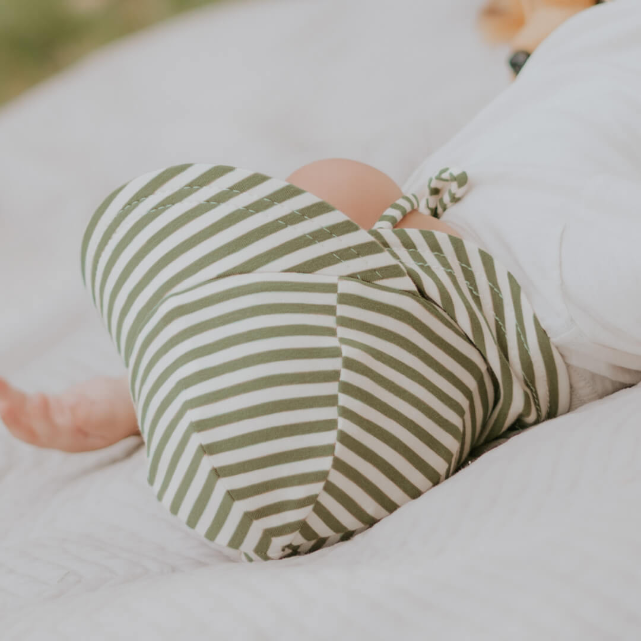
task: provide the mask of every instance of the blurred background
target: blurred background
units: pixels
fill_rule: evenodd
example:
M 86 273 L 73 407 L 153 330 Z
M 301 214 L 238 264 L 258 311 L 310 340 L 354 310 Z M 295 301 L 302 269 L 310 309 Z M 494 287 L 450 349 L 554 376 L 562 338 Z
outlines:
M 134 177 L 164 167 L 186 163 L 227 164 L 284 178 L 299 167 L 321 158 L 350 158 L 375 166 L 401 184 L 511 83 L 505 49 L 486 46 L 477 19 L 487 0 L 0 0 L 0 368 L 4 373 L 25 371 L 24 385 L 50 389 L 106 372 L 109 361 L 117 374 L 122 366 L 84 291 L 79 271 L 78 250 L 88 220 L 107 194 Z
M 221 2 L 219 0 L 0 0 L 0 104 L 18 95 L 34 84 L 59 71 L 101 45 L 190 9 Z

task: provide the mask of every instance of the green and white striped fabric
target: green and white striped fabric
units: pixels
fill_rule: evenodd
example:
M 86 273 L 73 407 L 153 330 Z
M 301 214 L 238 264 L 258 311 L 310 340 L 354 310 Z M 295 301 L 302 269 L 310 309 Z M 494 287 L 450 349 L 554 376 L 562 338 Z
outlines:
M 141 176 L 111 194 L 90 220 L 81 246 L 83 279 L 129 372 L 130 387 L 148 457 L 148 480 L 161 503 L 191 528 L 246 560 L 269 560 L 312 551 L 356 535 L 453 474 L 474 449 L 514 426 L 529 426 L 569 410 L 569 388 L 566 369 L 513 277 L 486 253 L 467 242 L 440 232 L 391 228 L 390 215 L 413 208 L 417 197 L 405 197 L 386 212 L 377 228 L 367 232 L 329 204 L 290 183 L 230 166 L 180 165 Z

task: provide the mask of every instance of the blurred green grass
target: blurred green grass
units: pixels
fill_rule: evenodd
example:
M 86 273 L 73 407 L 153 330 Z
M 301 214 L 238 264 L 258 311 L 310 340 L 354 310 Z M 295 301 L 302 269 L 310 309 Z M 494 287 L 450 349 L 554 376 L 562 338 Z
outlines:
M 184 11 L 215 2 L 220 0 L 0 0 L 0 103 L 6 102 L 34 84 L 57 72 L 103 44 Z

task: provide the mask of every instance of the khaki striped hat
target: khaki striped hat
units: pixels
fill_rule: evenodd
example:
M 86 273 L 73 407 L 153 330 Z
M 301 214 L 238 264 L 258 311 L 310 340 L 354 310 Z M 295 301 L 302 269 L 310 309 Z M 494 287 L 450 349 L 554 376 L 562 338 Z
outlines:
M 82 277 L 129 373 L 130 388 L 148 456 L 148 481 L 160 502 L 189 527 L 240 560 L 270 560 L 313 551 L 354 536 L 455 473 L 474 450 L 512 428 L 529 426 L 569 410 L 569 387 L 565 365 L 542 328 L 515 279 L 488 254 L 468 242 L 440 232 L 392 228 L 393 222 L 413 207 L 441 201 L 432 186 L 426 199 L 411 193 L 394 204 L 373 230 L 365 231 L 330 204 L 287 182 L 235 167 L 188 164 L 168 168 L 136 178 L 110 195 L 89 221 L 82 244 Z M 457 201 L 456 189 L 445 200 Z

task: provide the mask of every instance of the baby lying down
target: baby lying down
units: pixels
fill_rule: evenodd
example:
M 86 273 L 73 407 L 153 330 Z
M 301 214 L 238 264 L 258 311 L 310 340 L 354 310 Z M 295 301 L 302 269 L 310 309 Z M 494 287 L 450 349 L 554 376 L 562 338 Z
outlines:
M 344 160 L 324 160 L 301 168 L 284 181 L 226 165 L 181 165 L 146 174 L 112 193 L 89 221 L 81 247 L 82 278 L 127 368 L 126 379 L 96 378 L 57 396 L 25 394 L 0 380 L 0 416 L 14 436 L 37 446 L 76 452 L 101 448 L 140 432 L 148 458 L 148 480 L 160 501 L 184 523 L 242 560 L 269 560 L 309 552 L 352 537 L 455 473 L 475 453 L 510 432 L 530 427 L 641 380 L 636 351 L 580 329 L 589 326 L 565 314 L 580 298 L 582 280 L 598 281 L 596 270 L 610 261 L 604 242 L 598 259 L 565 247 L 593 242 L 596 219 L 553 202 L 536 220 L 494 206 L 488 167 L 497 146 L 471 153 L 456 140 L 440 154 L 471 158 L 470 176 L 454 168 L 425 173 L 435 158 L 418 168 L 404 193 L 390 178 L 365 164 Z M 552 160 L 537 165 L 537 144 L 531 146 L 528 169 L 544 182 L 559 174 Z M 582 307 L 583 316 L 618 323 L 622 309 L 603 310 L 595 298 L 593 310 Z M 611 301 L 629 298 L 629 279 L 607 281 Z M 562 242 L 564 300 L 558 304 L 560 266 L 557 251 Z M 594 177 L 591 171 L 564 179 L 582 187 Z M 638 217 L 624 216 L 627 237 L 636 231 Z M 574 154 L 571 135 L 564 149 Z M 603 103 L 593 113 L 603 120 Z M 546 212 L 556 215 L 546 229 Z M 620 338 L 624 325 L 610 332 Z

